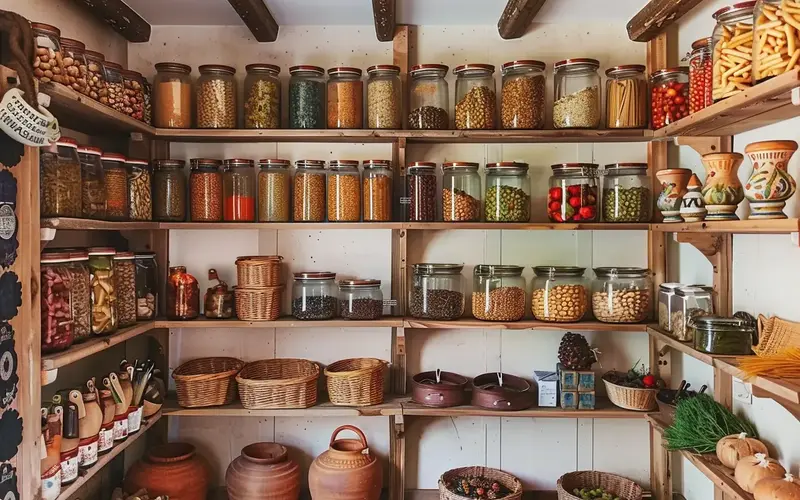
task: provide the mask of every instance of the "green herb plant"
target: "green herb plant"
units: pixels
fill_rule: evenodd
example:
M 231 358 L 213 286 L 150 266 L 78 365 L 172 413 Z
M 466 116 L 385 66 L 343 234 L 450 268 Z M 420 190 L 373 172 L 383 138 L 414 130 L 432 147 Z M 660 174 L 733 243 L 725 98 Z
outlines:
M 758 434 L 754 426 L 750 422 L 738 417 L 707 394 L 699 394 L 695 397 L 681 399 L 677 406 L 673 424 L 665 430 L 664 435 L 666 439 L 668 450 L 689 450 L 699 453 L 710 453 L 715 451 L 717 443 L 720 439 L 728 435 L 744 432 L 749 436 L 757 438 Z

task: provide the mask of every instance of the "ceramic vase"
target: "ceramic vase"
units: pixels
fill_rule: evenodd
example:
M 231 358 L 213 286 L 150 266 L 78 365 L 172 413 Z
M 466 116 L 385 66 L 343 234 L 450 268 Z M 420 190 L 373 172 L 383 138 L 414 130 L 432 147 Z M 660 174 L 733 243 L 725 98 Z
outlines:
M 689 169 L 681 168 L 660 170 L 656 172 L 656 177 L 661 184 L 662 189 L 657 201 L 657 207 L 660 211 L 663 217 L 663 222 L 668 223 L 681 222 L 680 211 L 681 203 L 682 199 L 686 192 L 686 187 L 692 173 Z
M 232 461 L 226 472 L 226 486 L 229 500 L 297 500 L 300 492 L 301 473 L 299 465 L 291 460 L 285 447 L 276 443 L 261 442 L 252 444 L 243 448 L 240 456 Z
M 328 450 L 324 452 L 315 459 L 310 467 L 308 480 L 311 495 L 314 500 L 379 500 L 382 484 L 382 473 L 380 464 L 375 456 L 370 454 L 368 444 L 365 436 L 361 430 L 354 426 L 347 425 L 337 428 L 332 434 Z M 359 439 L 335 439 L 342 430 L 349 430 L 356 433 Z
M 208 466 L 203 458 L 196 454 L 194 445 L 176 442 L 152 447 L 143 459 L 137 462 L 129 469 L 124 481 L 124 491 L 130 495 L 141 489 L 146 489 L 151 497 L 162 495 L 168 496 L 170 500 L 206 500 L 209 483 Z
M 683 197 L 681 204 L 680 213 L 681 218 L 686 222 L 700 222 L 705 219 L 707 212 L 701 191 L 702 184 L 696 174 L 693 173 L 687 185 L 687 192 Z
M 735 213 L 739 203 L 744 199 L 744 193 L 742 185 L 738 177 L 738 170 L 743 161 L 743 155 L 739 153 L 711 153 L 703 156 L 702 161 L 707 174 L 702 192 L 707 211 L 706 220 L 712 221 L 717 220 L 739 220 Z
M 788 164 L 792 156 L 798 148 L 797 142 L 788 140 L 786 141 L 767 141 L 752 143 L 745 148 L 745 152 L 753 163 L 753 171 L 745 186 L 745 196 L 750 201 L 751 212 L 748 219 L 783 219 L 787 217 L 783 212 L 786 202 L 796 191 L 796 182 L 788 172 Z

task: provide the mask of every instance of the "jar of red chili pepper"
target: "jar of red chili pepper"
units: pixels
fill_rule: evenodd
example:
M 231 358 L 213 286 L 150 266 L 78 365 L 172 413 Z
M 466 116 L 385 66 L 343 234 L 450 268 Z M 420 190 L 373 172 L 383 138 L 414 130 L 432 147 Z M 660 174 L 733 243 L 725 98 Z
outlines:
M 253 160 L 243 159 L 225 159 L 223 165 L 224 221 L 250 222 L 255 221 L 255 186 L 256 174 Z
M 677 67 L 659 70 L 650 76 L 651 90 L 651 125 L 653 129 L 658 129 L 675 122 L 689 114 L 688 102 L 689 98 L 688 67 Z
M 186 272 L 186 267 L 182 266 L 169 267 L 169 274 L 167 282 L 166 313 L 167 320 L 188 320 L 197 318 L 199 314 L 199 288 L 198 281 L 191 275 Z
M 692 43 L 692 52 L 688 55 L 689 67 L 689 112 L 694 113 L 712 104 L 713 104 L 712 89 L 713 82 L 712 78 L 713 64 L 712 66 L 711 37 L 699 39 Z
M 565 163 L 552 165 L 553 174 L 549 180 L 549 187 L 547 203 L 547 210 L 549 219 L 554 222 L 592 222 L 597 220 L 598 197 L 597 184 L 598 175 L 597 173 L 598 165 L 590 163 Z
M 219 170 L 222 162 L 214 159 L 192 158 L 190 162 L 190 217 L 193 222 L 204 222 L 221 221 L 223 217 L 223 188 L 222 175 Z

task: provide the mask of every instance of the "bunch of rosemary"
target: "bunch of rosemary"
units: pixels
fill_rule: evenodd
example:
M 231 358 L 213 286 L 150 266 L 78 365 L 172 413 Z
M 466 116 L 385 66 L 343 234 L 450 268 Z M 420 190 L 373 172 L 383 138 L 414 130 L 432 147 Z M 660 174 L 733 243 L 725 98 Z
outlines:
M 714 452 L 718 441 L 725 436 L 745 432 L 751 437 L 758 437 L 755 427 L 750 423 L 738 417 L 722 405 L 713 400 L 711 396 L 704 394 L 699 394 L 695 397 L 682 399 L 677 406 L 674 423 L 666 429 L 664 435 L 666 439 L 668 449 L 673 450 L 687 449 L 699 453 L 709 453 Z

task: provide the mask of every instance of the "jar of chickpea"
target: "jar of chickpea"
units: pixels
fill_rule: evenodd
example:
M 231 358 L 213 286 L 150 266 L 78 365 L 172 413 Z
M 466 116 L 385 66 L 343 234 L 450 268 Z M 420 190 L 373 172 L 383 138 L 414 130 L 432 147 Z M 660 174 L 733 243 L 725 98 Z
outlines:
M 291 175 L 289 171 L 290 161 L 283 159 L 260 159 L 259 164 L 259 171 L 257 181 L 258 203 L 258 222 L 288 222 L 290 218 L 290 199 Z
M 532 311 L 535 319 L 542 321 L 557 322 L 577 322 L 584 318 L 588 310 L 588 282 L 584 277 L 585 268 L 570 266 L 537 266 L 533 268 L 535 274 L 532 290 Z
M 391 162 L 387 160 L 365 160 L 362 165 L 363 169 L 362 191 L 363 195 L 363 221 L 387 222 L 392 220 L 392 177 Z
M 652 282 L 649 269 L 626 267 L 601 267 L 594 269 L 596 277 L 592 286 L 592 306 L 595 317 L 601 322 L 614 323 L 635 323 L 643 321 L 649 318 L 651 312 L 652 292 Z
M 293 222 L 320 222 L 325 220 L 326 186 L 326 174 L 324 170 L 325 162 L 321 160 L 299 160 L 295 162 L 296 169 L 293 184 Z
M 196 94 L 196 119 L 198 128 L 237 128 L 237 105 L 235 73 L 235 68 L 223 65 L 202 65 L 198 67 L 200 74 L 195 88 Z
M 332 160 L 329 165 L 327 188 L 328 222 L 359 222 L 361 214 L 361 203 L 360 180 L 358 168 L 358 161 L 352 160 Z

